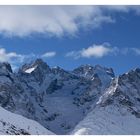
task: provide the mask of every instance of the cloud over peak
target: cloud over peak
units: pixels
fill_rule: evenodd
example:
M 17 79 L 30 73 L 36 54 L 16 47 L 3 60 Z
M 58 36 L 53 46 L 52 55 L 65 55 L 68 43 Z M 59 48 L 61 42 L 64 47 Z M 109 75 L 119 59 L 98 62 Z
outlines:
M 56 55 L 56 52 L 46 52 L 45 54 L 41 55 L 42 58 L 46 58 L 53 57 Z
M 0 62 L 7 62 L 13 59 L 18 59 L 20 62 L 23 58 L 23 56 L 14 52 L 8 52 L 10 53 L 6 52 L 6 51 L 4 48 L 0 48 Z
M 24 63 L 24 62 L 33 60 L 39 58 L 45 59 L 54 57 L 56 54 L 56 52 L 52 51 L 44 53 L 45 54 L 39 54 L 41 55 L 30 53 L 32 54 L 19 54 L 15 52 L 7 52 L 6 49 L 2 48 L 0 48 L 0 62 L 9 62 L 12 66 L 13 69 L 17 69 L 17 65 L 18 66 Z

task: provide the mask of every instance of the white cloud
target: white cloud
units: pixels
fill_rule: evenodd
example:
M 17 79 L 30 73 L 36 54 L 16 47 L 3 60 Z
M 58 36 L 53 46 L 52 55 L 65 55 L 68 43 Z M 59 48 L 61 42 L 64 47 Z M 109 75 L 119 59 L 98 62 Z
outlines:
M 72 51 L 67 53 L 66 53 L 65 57 L 74 57 L 72 58 L 76 59 L 80 58 L 81 54 L 80 52 L 82 51 Z
M 140 55 L 140 49 L 138 48 L 131 48 L 131 49 L 135 54 Z
M 92 44 L 94 45 L 87 47 L 89 48 L 84 48 L 80 50 L 76 51 L 71 51 L 67 53 L 66 53 L 65 57 L 71 57 L 75 59 L 84 58 L 90 58 L 92 57 L 97 58 L 101 58 L 108 55 L 110 56 L 125 55 L 140 55 L 140 49 L 135 47 L 113 47 L 108 43 L 104 43 L 102 44 Z
M 22 61 L 22 60 L 24 56 L 21 55 L 14 52 L 7 53 L 5 49 L 4 48 L 0 48 L 0 62 L 7 62 L 13 60 L 17 60 L 18 58 L 18 61 Z
M 41 57 L 46 58 L 50 57 L 54 57 L 56 54 L 56 52 L 46 52 L 45 54 L 41 55 Z
M 15 52 L 7 52 L 6 49 L 2 48 L 0 48 L 0 62 L 7 62 L 18 63 L 16 62 L 20 63 L 25 62 L 23 61 L 28 60 L 40 57 L 40 58 L 44 58 L 53 57 L 56 55 L 56 52 L 51 51 L 53 52 L 47 52 L 43 54 L 39 55 L 33 54 L 18 54 Z
M 105 43 L 103 44 L 98 44 L 100 45 L 94 44 L 91 46 L 87 48 L 83 48 L 82 50 L 76 51 L 72 51 L 67 53 L 66 56 L 67 57 L 72 57 L 76 59 L 81 58 L 79 57 L 89 58 L 94 57 L 96 58 L 100 58 L 113 53 L 114 54 L 119 50 L 115 47 L 112 48 L 109 43 Z
M 37 55 L 32 53 L 30 54 L 18 54 L 15 52 L 7 52 L 6 49 L 2 48 L 0 48 L 0 62 L 7 62 L 11 64 L 13 70 L 17 69 L 18 67 L 24 63 L 26 63 L 28 60 L 28 62 L 35 59 L 40 58 L 44 59 L 50 57 L 54 57 L 56 54 L 56 52 L 46 52 L 45 54 Z
M 125 47 L 123 48 L 117 48 L 118 50 L 117 54 L 126 55 L 140 55 L 140 49 L 135 47 L 131 47 L 127 48 L 129 47 Z
M 84 26 L 90 22 L 92 14 L 93 15 L 99 15 L 98 8 L 90 6 L 0 6 L 0 32 L 8 36 L 25 36 L 30 35 L 33 33 L 42 33 L 42 34 L 46 33 L 49 35 L 61 36 L 65 33 L 73 35 L 74 33 L 78 31 L 79 26 Z
M 130 10 L 134 10 L 138 13 L 140 13 L 139 7 L 137 6 L 132 7 L 128 6 L 0 6 L 0 33 L 5 35 L 8 36 L 19 36 L 21 37 L 31 35 L 35 33 L 58 36 L 59 37 L 65 35 L 63 34 L 74 35 L 79 31 L 80 28 L 87 29 L 91 28 L 93 29 L 99 27 L 105 23 L 114 23 L 115 21 L 111 15 L 112 14 L 105 14 L 108 12 L 108 13 L 113 11 L 118 12 L 129 12 Z M 107 12 L 103 12 L 106 10 Z
M 95 57 L 100 58 L 106 55 L 111 52 L 112 52 L 112 49 L 103 45 L 94 45 L 96 44 L 93 45 L 86 49 L 83 49 L 81 52 L 81 57 L 88 57 L 86 58 Z

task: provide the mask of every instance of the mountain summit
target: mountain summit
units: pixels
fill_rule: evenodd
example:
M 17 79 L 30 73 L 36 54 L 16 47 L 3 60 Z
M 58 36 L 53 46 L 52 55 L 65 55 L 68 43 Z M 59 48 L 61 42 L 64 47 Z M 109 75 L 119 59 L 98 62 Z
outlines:
M 15 114 L 15 116 L 18 114 L 29 119 L 36 121 L 42 125 L 44 130 L 42 130 L 48 134 L 47 129 L 55 134 L 139 134 L 140 114 L 140 87 L 139 89 L 140 81 L 140 69 L 138 68 L 117 77 L 116 78 L 112 68 L 108 68 L 98 65 L 94 66 L 88 65 L 83 65 L 77 68 L 72 71 L 67 71 L 59 67 L 50 68 L 43 60 L 39 59 L 22 66 L 17 73 L 12 72 L 10 64 L 6 63 L 0 63 L 0 106 L 5 109 Z M 17 129 L 14 134 L 21 132 L 21 129 Z M 137 127 L 126 127 L 132 124 Z M 25 132 L 31 132 L 26 130 L 28 129 L 25 129 Z M 131 117 L 131 121 L 127 122 Z M 1 129 L 5 129 L 4 125 Z M 39 134 L 43 133 L 41 130 Z M 0 108 L 0 112 L 4 112 L 1 110 Z

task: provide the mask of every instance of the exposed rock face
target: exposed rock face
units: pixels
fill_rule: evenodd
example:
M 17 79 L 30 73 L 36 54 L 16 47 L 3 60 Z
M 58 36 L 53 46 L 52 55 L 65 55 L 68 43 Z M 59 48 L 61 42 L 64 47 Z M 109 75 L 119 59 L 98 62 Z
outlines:
M 131 71 L 125 74 L 121 75 L 113 80 L 111 84 L 110 85 L 110 86 L 107 90 L 103 95 L 103 96 L 105 95 L 117 97 L 120 95 L 124 94 L 130 97 L 133 96 L 133 97 L 138 96 L 139 96 L 139 91 L 140 93 L 139 89 L 140 79 L 140 74 L 139 69 L 134 69 L 136 70 L 131 70 Z M 127 93 L 128 91 L 129 93 L 129 94 Z M 131 95 L 130 93 L 131 91 Z
M 113 81 L 111 85 L 107 90 L 100 98 L 101 105 L 110 104 L 108 103 L 113 103 L 127 107 L 131 112 L 133 114 L 137 117 L 139 117 L 140 115 L 140 82 L 140 69 L 138 68 L 136 69 L 131 71 L 125 74 L 121 75 Z
M 107 68 L 97 65 L 94 67 L 90 65 L 83 65 L 77 68 L 72 71 L 66 71 L 59 67 L 50 68 L 47 64 L 40 59 L 38 59 L 31 63 L 23 65 L 17 73 L 13 73 L 11 67 L 8 63 L 0 63 L 0 105 L 6 109 L 14 113 L 22 115 L 30 119 L 32 119 L 38 122 L 46 128 L 50 130 L 56 134 L 67 134 L 73 131 L 74 127 L 87 116 L 89 112 L 97 111 L 97 107 L 100 110 L 111 108 L 114 106 L 119 108 L 120 112 L 123 112 L 123 109 L 135 118 L 139 119 L 140 115 L 140 69 L 131 70 L 131 71 L 127 73 L 115 78 L 114 72 L 111 68 Z
M 95 67 L 94 67 L 90 65 L 83 65 L 73 70 L 73 73 L 80 76 L 90 80 L 95 80 L 93 79 L 97 77 L 99 78 L 102 85 L 103 90 L 104 89 L 109 86 L 109 85 L 111 81 L 115 76 L 115 75 L 112 68 L 109 68 L 103 67 L 99 65 L 95 65 Z
M 29 118 L 37 121 L 45 127 L 51 130 L 57 134 L 65 134 L 71 131 L 79 121 L 83 119 L 85 115 L 89 112 L 91 107 L 96 101 L 102 93 L 102 89 L 106 88 L 102 81 L 103 79 L 100 77 L 102 73 L 106 76 L 107 86 L 114 76 L 113 71 L 107 72 L 108 68 L 97 67 L 90 69 L 91 66 L 82 66 L 83 71 L 83 75 L 76 71 L 80 69 L 81 73 L 81 66 L 72 72 L 66 71 L 59 67 L 51 68 L 44 62 L 40 59 L 38 59 L 31 63 L 23 65 L 21 69 L 20 69 L 18 73 L 12 73 L 12 71 L 9 64 L 3 64 L 2 68 L 8 72 L 3 75 L 5 80 L 0 80 L 1 84 L 0 85 L 0 105 L 5 108 L 11 111 L 22 115 Z M 85 73 L 89 73 L 88 76 L 85 76 Z M 109 74 L 112 73 L 112 75 Z
M 110 85 L 100 97 L 96 104 L 95 108 L 84 118 L 84 120 L 79 123 L 76 127 L 72 133 L 73 134 L 125 134 L 140 134 L 139 132 L 140 128 L 140 69 L 138 68 L 133 70 L 114 79 Z

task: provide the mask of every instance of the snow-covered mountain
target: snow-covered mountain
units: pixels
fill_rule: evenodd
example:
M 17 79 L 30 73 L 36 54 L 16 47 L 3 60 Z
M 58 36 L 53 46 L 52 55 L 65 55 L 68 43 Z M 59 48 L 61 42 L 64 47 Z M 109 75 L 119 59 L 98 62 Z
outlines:
M 25 65 L 20 69 L 18 73 L 13 73 L 10 67 L 9 69 L 5 66 L 5 62 L 3 65 L 7 68 L 7 73 L 2 73 L 2 77 L 6 80 L 1 79 L 0 90 L 0 98 L 2 99 L 0 102 L 1 106 L 15 113 L 20 114 L 24 116 L 37 121 L 45 127 L 57 134 L 65 134 L 71 131 L 76 126 L 79 121 L 81 121 L 90 110 L 91 107 L 96 101 L 102 93 L 102 89 L 105 88 L 101 78 L 96 69 L 93 69 L 94 76 L 93 74 L 91 79 L 77 74 L 77 76 L 74 72 L 69 72 L 64 70 L 59 67 L 50 68 L 47 64 L 40 59 L 38 59 L 31 63 Z M 106 69 L 103 68 L 102 72 L 107 74 L 106 80 L 109 81 L 115 76 L 112 71 L 112 75 L 105 73 Z M 109 82 L 106 84 L 109 86 Z
M 99 99 L 99 100 L 96 104 L 95 108 L 78 124 L 71 134 L 91 134 L 89 135 L 98 134 L 128 134 L 126 135 L 135 134 L 140 134 L 140 69 L 134 69 L 136 70 L 131 70 L 131 71 L 118 77 L 113 80 L 110 86 Z
M 40 59 L 38 59 L 22 66 L 17 73 L 13 72 L 9 63 L 0 63 L 0 106 L 13 113 L 21 115 L 29 119 L 35 120 L 47 129 L 56 134 L 81 134 L 81 125 L 85 129 L 84 125 L 88 117 L 97 118 L 94 114 L 98 112 L 102 114 L 101 121 L 103 116 L 105 117 L 104 113 L 109 112 L 105 110 L 113 110 L 115 114 L 117 112 L 116 106 L 123 110 L 123 109 L 127 111 L 129 117 L 132 116 L 139 121 L 139 107 L 140 99 L 139 97 L 140 93 L 139 86 L 140 84 L 139 69 L 133 70 L 126 74 L 116 77 L 115 76 L 112 68 L 106 68 L 98 65 L 94 66 L 88 65 L 83 65 L 77 68 L 72 71 L 67 71 L 59 67 L 55 67 L 51 68 L 44 62 Z M 93 127 L 92 123 L 98 123 L 91 119 L 91 122 L 85 127 L 90 128 L 90 123 Z M 82 134 L 88 133 L 86 129 Z M 106 130 L 108 133 L 112 134 L 114 133 Z M 99 134 L 103 134 L 101 132 L 98 131 Z M 128 103 L 128 106 L 124 105 Z M 89 134 L 93 134 L 90 131 Z
M 0 135 L 47 135 L 45 134 L 50 135 L 54 135 L 54 134 L 42 126 L 38 123 L 32 120 L 30 120 L 24 117 L 10 112 L 6 110 L 1 107 L 0 108 Z

